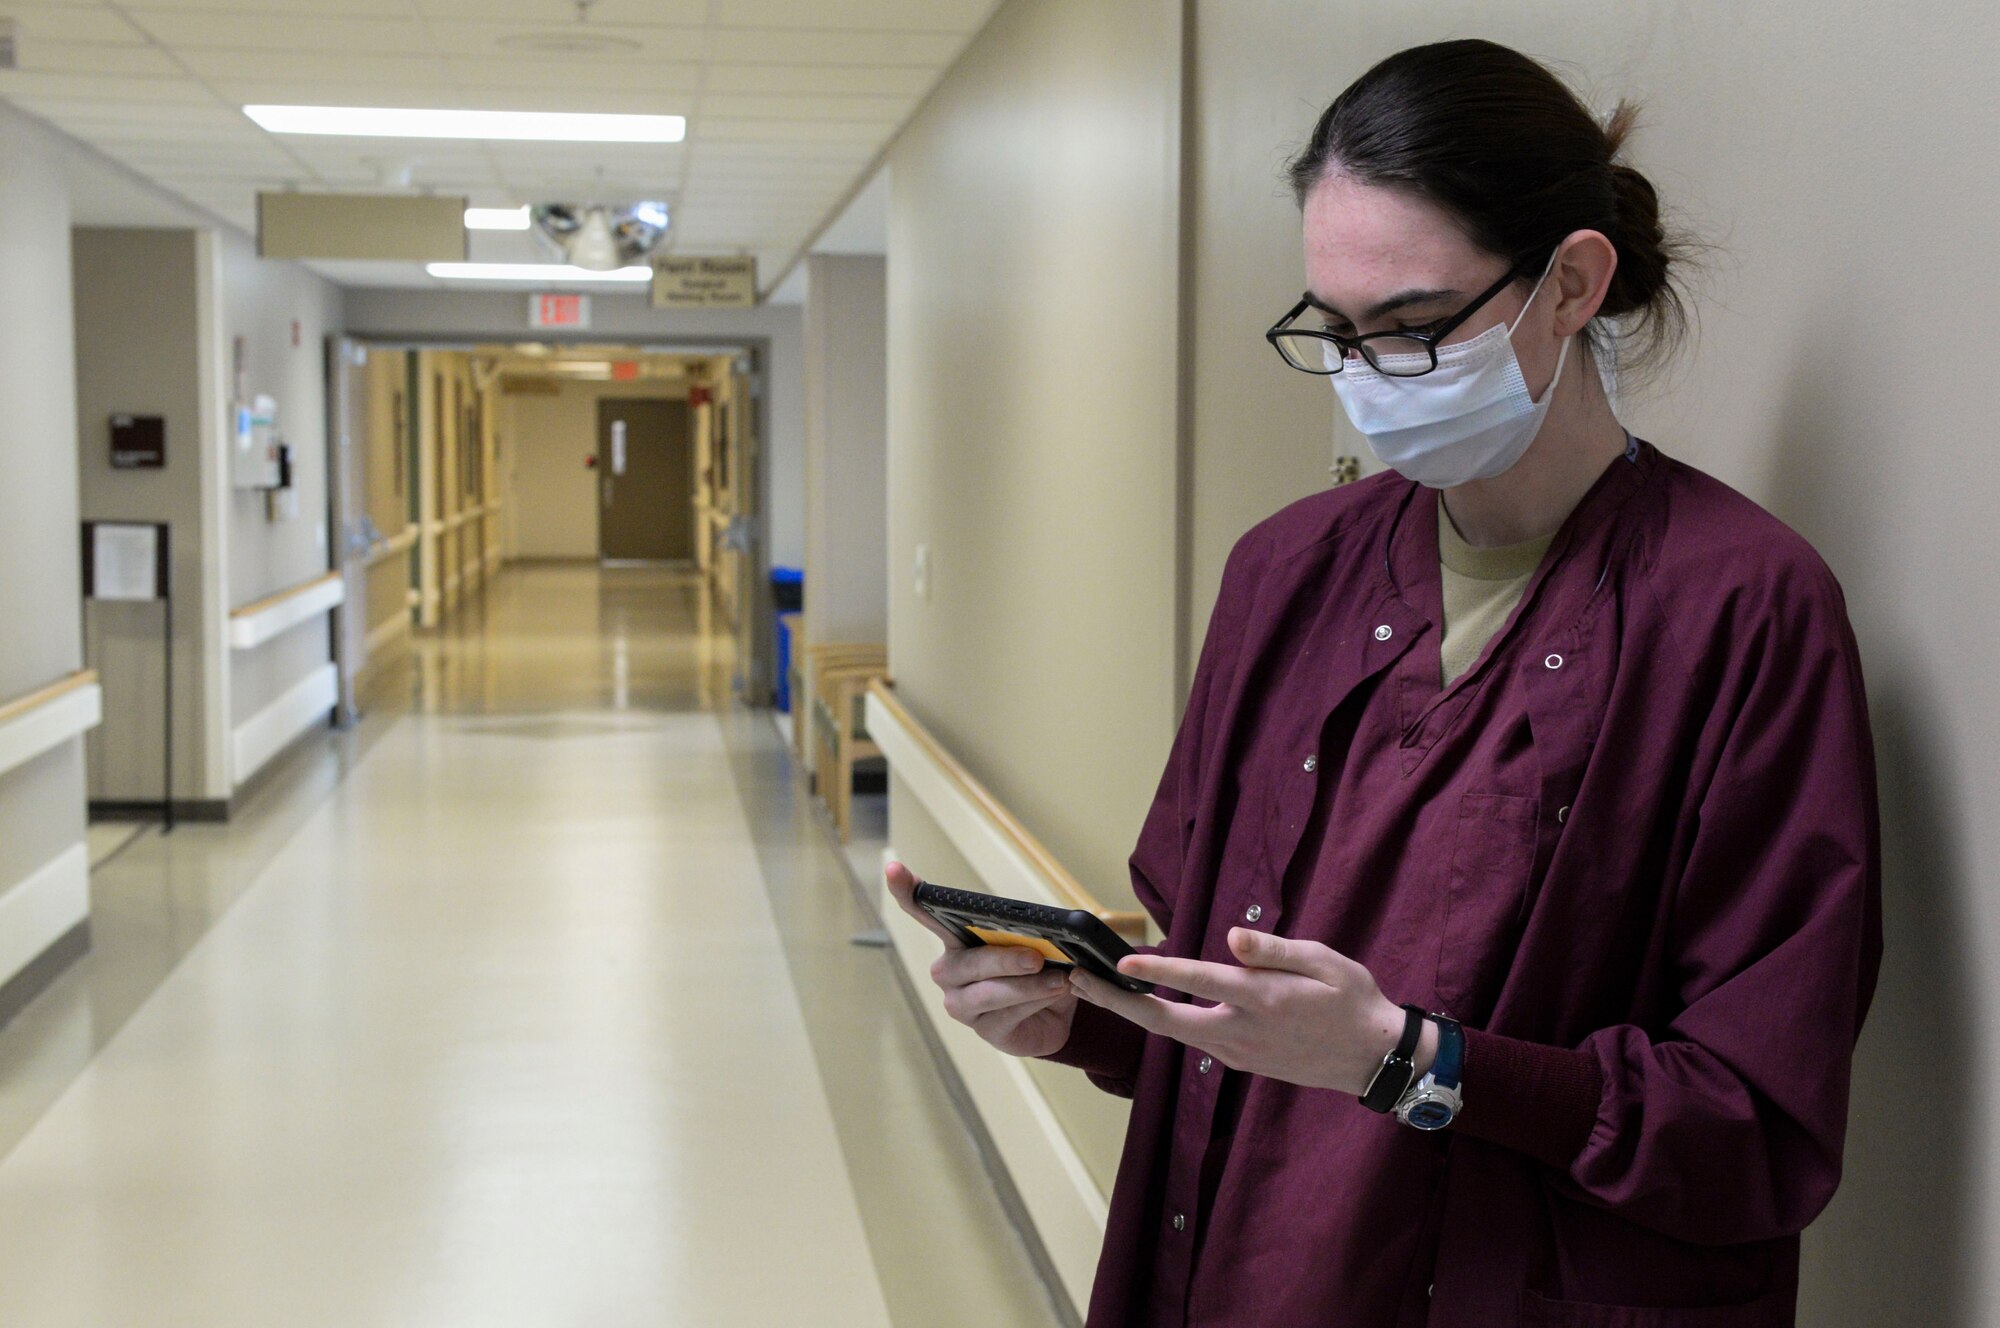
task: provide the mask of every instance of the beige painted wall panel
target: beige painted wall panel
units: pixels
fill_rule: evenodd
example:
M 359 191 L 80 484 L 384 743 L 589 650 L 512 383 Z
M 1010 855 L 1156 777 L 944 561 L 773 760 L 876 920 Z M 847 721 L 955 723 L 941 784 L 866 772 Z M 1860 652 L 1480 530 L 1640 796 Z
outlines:
M 341 290 L 297 263 L 258 259 L 251 241 L 233 232 L 217 234 L 220 269 L 222 346 L 225 356 L 234 336 L 247 339 L 249 391 L 273 395 L 279 405 L 279 433 L 292 449 L 298 516 L 269 519 L 261 492 L 233 489 L 230 496 L 228 606 L 233 609 L 325 574 L 328 569 L 325 337 L 341 328 Z M 323 616 L 251 651 L 233 651 L 229 666 L 231 725 L 241 725 L 331 658 L 330 618 Z M 254 772 L 234 771 L 239 782 Z
M 190 229 L 77 228 L 73 233 L 80 503 L 85 520 L 165 521 L 171 524 L 175 628 L 175 797 L 201 798 L 206 772 L 206 748 L 198 738 L 207 719 L 202 676 L 208 649 L 201 622 L 209 581 L 203 576 L 201 534 L 202 437 L 197 342 L 196 234 Z M 88 738 L 90 796 L 102 800 L 158 800 L 163 789 L 163 607 L 156 604 L 91 604 L 85 610 L 88 657 L 104 678 L 104 722 Z M 168 464 L 159 470 L 113 470 L 109 459 L 108 416 L 121 412 L 164 416 Z
M 1176 518 L 1176 312 L 1180 6 L 1157 0 L 1014 0 L 1002 8 L 914 119 L 891 154 L 889 390 L 890 649 L 892 666 L 910 709 L 1091 889 L 1112 905 L 1131 903 L 1126 860 L 1158 779 L 1182 700 L 1173 676 Z M 913 594 L 911 570 L 917 544 L 929 546 L 930 597 Z
M 0 702 L 33 692 L 80 668 L 77 445 L 68 193 L 54 136 L 5 106 L 0 106 L 0 304 L 8 313 L 0 324 L 0 493 Z M 0 777 L 0 892 L 4 892 L 83 838 L 84 786 L 81 743 L 74 740 Z
M 597 402 L 614 396 L 685 400 L 686 384 L 669 380 L 633 382 L 563 382 L 555 395 L 501 394 L 499 447 L 510 558 L 596 558 L 598 554 L 598 472 L 585 463 L 597 450 Z
M 805 634 L 810 641 L 887 641 L 886 271 L 880 256 L 810 255 L 804 343 L 807 402 L 806 459 L 806 567 Z
M 1194 525 L 1191 638 L 1198 642 L 1229 543 L 1250 522 L 1323 484 L 1335 404 L 1329 389 L 1281 366 L 1257 335 L 1302 288 L 1297 215 L 1277 175 L 1287 150 L 1305 139 L 1317 110 L 1372 61 L 1413 42 L 1476 34 L 1513 44 L 1577 74 L 1600 109 L 1623 93 L 1645 103 L 1635 161 L 1719 249 L 1707 265 L 1700 344 L 1672 380 L 1630 404 L 1628 424 L 1666 449 L 1740 487 L 1809 537 L 1842 580 L 1865 660 L 1884 792 L 1888 952 L 1880 992 L 1860 1047 L 1845 1182 L 1826 1216 L 1808 1233 L 1801 1324 L 2000 1324 L 2000 1173 L 1990 1165 L 2000 1114 L 1993 1076 L 2000 948 L 2000 709 L 1993 701 L 1995 585 L 1978 554 L 2000 468 L 1990 444 L 2000 391 L 1979 360 L 2000 268 L 1989 234 L 2000 191 L 1986 165 L 2000 155 L 1987 55 L 2000 39 L 2000 12 L 1961 4 L 1903 23 L 1857 1 L 1751 10 L 1677 3 L 1357 6 L 1286 0 L 1250 6 L 1200 2 L 1196 70 Z

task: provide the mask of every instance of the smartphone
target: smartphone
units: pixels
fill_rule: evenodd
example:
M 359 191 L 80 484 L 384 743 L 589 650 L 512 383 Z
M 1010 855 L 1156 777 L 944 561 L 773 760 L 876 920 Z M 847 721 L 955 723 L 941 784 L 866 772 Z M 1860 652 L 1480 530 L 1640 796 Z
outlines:
M 913 901 L 967 945 L 1014 945 L 1034 949 L 1049 959 L 1048 967 L 1066 969 L 1077 966 L 1124 989 L 1141 993 L 1153 993 L 1154 985 L 1117 972 L 1118 960 L 1136 951 L 1099 918 L 1091 913 L 920 882 L 913 891 Z

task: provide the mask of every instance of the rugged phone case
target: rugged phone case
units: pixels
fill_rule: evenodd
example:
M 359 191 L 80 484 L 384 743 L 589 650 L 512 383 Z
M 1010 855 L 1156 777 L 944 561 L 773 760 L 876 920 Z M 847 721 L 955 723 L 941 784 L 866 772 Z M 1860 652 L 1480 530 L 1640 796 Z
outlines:
M 1131 946 L 1094 915 L 1081 910 L 1071 910 L 921 882 L 914 888 L 914 901 L 970 946 L 984 944 L 1019 945 L 1042 952 L 1055 968 L 1080 965 L 1087 971 L 1132 992 L 1151 993 L 1155 985 L 1117 973 L 1116 962 L 1134 952 Z

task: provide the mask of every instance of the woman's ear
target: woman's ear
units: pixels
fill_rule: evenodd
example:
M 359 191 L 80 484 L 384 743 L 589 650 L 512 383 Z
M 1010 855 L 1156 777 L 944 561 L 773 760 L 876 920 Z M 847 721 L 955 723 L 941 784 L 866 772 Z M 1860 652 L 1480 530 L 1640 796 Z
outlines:
M 1607 236 L 1595 230 L 1580 230 L 1569 235 L 1558 247 L 1551 280 L 1559 297 L 1553 304 L 1553 330 L 1558 337 L 1566 337 L 1579 331 L 1594 317 L 1606 297 L 1617 263 L 1616 249 Z

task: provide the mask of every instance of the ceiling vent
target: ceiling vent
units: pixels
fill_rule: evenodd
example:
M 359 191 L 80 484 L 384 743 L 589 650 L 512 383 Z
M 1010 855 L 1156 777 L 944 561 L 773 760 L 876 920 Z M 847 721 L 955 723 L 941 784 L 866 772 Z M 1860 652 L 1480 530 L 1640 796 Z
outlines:
M 550 203 L 533 205 L 530 213 L 537 233 L 571 265 L 595 271 L 609 271 L 642 262 L 664 241 L 668 227 L 668 208 L 663 201 L 648 201 L 621 205 Z

